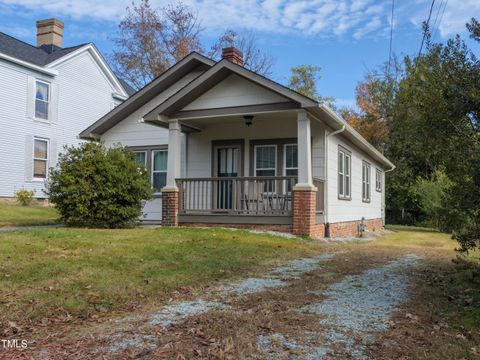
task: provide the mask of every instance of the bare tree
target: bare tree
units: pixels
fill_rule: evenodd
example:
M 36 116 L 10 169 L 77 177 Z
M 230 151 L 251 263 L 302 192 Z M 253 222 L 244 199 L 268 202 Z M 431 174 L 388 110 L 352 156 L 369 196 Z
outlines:
M 244 66 L 249 69 L 265 76 L 269 76 L 272 73 L 273 57 L 259 48 L 258 44 L 258 40 L 256 36 L 253 32 L 245 32 L 240 34 L 230 29 L 229 29 L 224 32 L 213 46 L 208 54 L 209 57 L 214 58 L 220 58 L 222 48 L 233 46 L 242 51 L 243 55 Z
M 111 56 L 112 65 L 117 73 L 136 89 L 141 88 L 192 51 L 202 52 L 199 36 L 202 30 L 197 21 L 197 15 L 188 7 L 181 2 L 161 9 L 153 9 L 148 0 L 141 0 L 138 6 L 134 3 L 126 9 L 126 15 L 119 24 L 119 33 L 117 37 L 112 39 L 116 47 Z

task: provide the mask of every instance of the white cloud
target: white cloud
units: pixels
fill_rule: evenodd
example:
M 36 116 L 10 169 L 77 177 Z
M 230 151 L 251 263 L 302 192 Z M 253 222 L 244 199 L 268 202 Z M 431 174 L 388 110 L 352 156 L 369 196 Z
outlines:
M 256 31 L 275 33 L 297 33 L 306 35 L 335 36 L 346 36 L 356 33 L 356 37 L 367 35 L 374 30 L 371 25 L 372 17 L 384 11 L 384 6 L 380 4 L 374 4 L 374 0 L 226 0 L 222 1 L 212 0 L 185 0 L 184 2 L 197 10 L 202 25 L 208 32 L 216 32 L 221 31 L 228 27 L 250 29 Z M 125 7 L 130 4 L 132 0 L 109 0 L 55 1 L 33 0 L 0 0 L 0 5 L 15 7 L 19 6 L 35 13 L 47 13 L 59 17 L 70 17 L 77 20 L 90 19 L 109 21 L 118 21 L 124 13 Z M 156 7 L 164 6 L 171 2 L 167 0 L 151 0 L 152 5 Z
M 274 33 L 291 33 L 309 36 L 336 37 L 340 36 L 358 39 L 366 37 L 385 37 L 387 32 L 381 30 L 389 27 L 391 0 L 222 0 L 183 0 L 197 11 L 202 25 L 210 33 L 217 33 L 227 28 L 243 28 L 261 32 Z M 64 19 L 89 20 L 116 22 L 124 15 L 126 6 L 131 5 L 131 0 L 94 0 L 70 1 L 20 0 L 0 0 L 0 7 L 20 7 L 32 13 L 47 13 Z M 439 28 L 439 33 L 444 37 L 464 30 L 464 23 L 474 14 L 480 13 L 480 0 L 449 0 Z M 396 24 L 411 22 L 418 27 L 426 19 L 431 0 L 412 0 L 399 2 L 394 19 Z M 161 7 L 173 2 L 175 0 L 151 0 L 153 7 Z M 443 1 L 436 1 L 432 22 L 436 15 L 436 10 Z

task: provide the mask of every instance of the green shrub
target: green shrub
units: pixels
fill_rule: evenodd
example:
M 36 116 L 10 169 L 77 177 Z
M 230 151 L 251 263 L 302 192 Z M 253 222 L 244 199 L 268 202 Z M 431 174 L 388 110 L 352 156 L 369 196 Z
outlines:
M 430 179 L 418 178 L 413 188 L 414 193 L 418 199 L 420 207 L 427 217 L 429 225 L 444 231 L 448 230 L 448 216 L 445 215 L 448 211 L 448 191 L 453 185 L 453 183 L 443 171 L 436 171 Z
M 141 214 L 142 200 L 149 200 L 152 196 L 152 190 L 149 178 L 145 168 L 139 166 L 135 160 L 132 152 L 126 148 L 118 146 L 107 148 L 101 143 L 95 142 L 88 142 L 75 147 L 65 147 L 65 153 L 60 155 L 57 169 L 51 169 L 46 192 L 58 210 L 64 223 L 71 226 L 76 226 L 110 228 L 129 227 L 137 223 Z
M 16 199 L 22 206 L 26 206 L 31 204 L 33 200 L 33 198 L 35 194 L 35 190 L 31 190 L 21 189 L 15 193 L 15 197 Z

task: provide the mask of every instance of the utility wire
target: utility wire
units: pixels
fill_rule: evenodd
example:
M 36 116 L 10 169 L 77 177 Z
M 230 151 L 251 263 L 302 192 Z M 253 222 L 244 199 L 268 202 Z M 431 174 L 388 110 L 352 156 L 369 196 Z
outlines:
M 438 24 L 436 27 L 432 36 L 432 40 L 434 39 L 438 31 L 443 18 L 448 1 L 449 0 L 445 0 L 442 12 L 439 19 Z
M 392 0 L 391 17 L 391 22 L 390 35 L 389 50 L 388 65 L 387 70 L 387 74 L 390 74 L 391 61 L 392 55 L 393 33 L 394 20 L 394 16 L 395 0 Z
M 419 56 L 420 56 L 422 51 L 428 28 L 429 23 L 431 18 L 432 13 L 435 2 L 435 0 L 432 0 L 431 6 L 430 7 L 429 14 L 424 31 L 422 40 L 420 49 L 418 55 Z

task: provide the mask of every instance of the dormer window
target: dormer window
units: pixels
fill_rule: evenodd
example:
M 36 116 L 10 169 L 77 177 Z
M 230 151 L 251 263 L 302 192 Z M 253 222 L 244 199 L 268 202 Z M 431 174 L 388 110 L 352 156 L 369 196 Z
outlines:
M 49 83 L 37 80 L 36 82 L 35 101 L 35 118 L 47 120 L 48 118 L 49 105 L 50 95 L 50 87 Z

